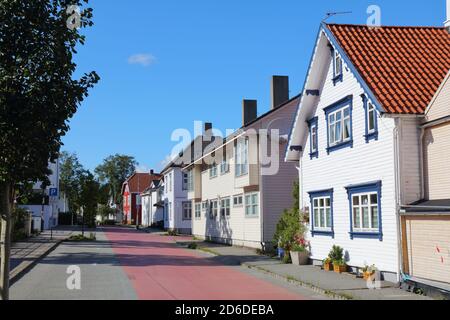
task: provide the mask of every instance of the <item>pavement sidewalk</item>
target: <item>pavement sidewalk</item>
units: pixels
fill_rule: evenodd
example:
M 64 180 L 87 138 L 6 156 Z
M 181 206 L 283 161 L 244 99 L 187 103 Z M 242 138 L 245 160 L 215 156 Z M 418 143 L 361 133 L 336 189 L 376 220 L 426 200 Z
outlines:
M 32 268 L 33 268 L 36 263 L 47 255 L 58 246 L 58 245 L 72 234 L 73 230 L 65 229 L 57 229 L 52 231 L 46 231 L 37 236 L 18 242 L 13 243 L 11 247 L 10 274 L 10 282 L 13 283 L 16 281 Z
M 297 266 L 290 264 L 284 264 L 277 259 L 273 259 L 267 256 L 258 255 L 255 250 L 239 247 L 234 247 L 206 242 L 200 242 L 196 241 L 200 250 L 216 255 L 219 260 L 225 264 L 232 265 L 242 265 L 259 271 L 295 284 L 310 288 L 320 293 L 336 299 L 355 300 L 431 300 L 430 298 L 418 295 L 402 290 L 392 283 L 382 281 L 380 289 L 368 289 L 366 281 L 351 274 L 339 274 L 332 272 L 327 272 L 316 266 Z M 180 242 L 180 246 L 187 243 Z

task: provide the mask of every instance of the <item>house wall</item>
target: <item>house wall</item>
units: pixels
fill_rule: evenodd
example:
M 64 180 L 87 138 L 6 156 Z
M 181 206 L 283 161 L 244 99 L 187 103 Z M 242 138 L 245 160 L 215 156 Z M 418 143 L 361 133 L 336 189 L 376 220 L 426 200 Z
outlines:
M 308 234 L 308 238 L 311 242 L 311 250 L 312 258 L 316 260 L 322 260 L 327 257 L 329 252 L 333 245 L 338 245 L 344 248 L 349 265 L 357 267 L 374 264 L 381 270 L 396 273 L 398 269 L 398 249 L 395 186 L 394 136 L 395 120 L 391 118 L 378 117 L 378 125 L 379 135 L 378 140 L 372 140 L 366 143 L 365 134 L 365 111 L 361 95 L 365 92 L 349 68 L 344 62 L 343 73 L 343 81 L 334 85 L 332 80 L 333 76 L 332 62 L 329 62 L 320 96 L 317 107 L 311 106 L 304 106 L 315 110 L 310 117 L 318 116 L 318 134 L 319 154 L 318 158 L 310 159 L 310 143 L 309 136 L 304 146 L 304 151 L 300 161 L 301 199 L 300 207 L 310 210 L 311 206 L 310 199 L 308 192 L 330 189 L 334 189 L 333 216 L 335 237 Z M 351 239 L 350 233 L 350 206 L 346 187 L 352 185 L 373 182 L 382 180 L 381 198 L 382 226 L 383 237 L 381 242 L 379 238 L 364 238 L 356 237 Z M 351 94 L 353 95 L 353 146 L 331 152 L 327 155 L 327 127 L 325 113 L 323 109 Z M 303 124 L 306 129 L 308 124 Z
M 430 200 L 450 199 L 450 124 L 447 120 L 447 122 L 430 127 L 425 130 L 423 140 L 424 174 L 425 186 L 425 197 Z M 430 107 L 426 115 L 426 122 L 437 120 L 446 117 L 450 116 L 450 77 L 447 77 L 438 94 Z
M 399 130 L 400 134 L 399 138 L 400 142 L 401 179 L 401 196 L 402 204 L 411 204 L 422 199 L 421 188 L 422 183 L 421 178 L 420 157 L 420 126 L 419 128 L 420 118 L 400 118 Z
M 165 223 L 165 228 L 173 230 L 176 230 L 181 233 L 191 233 L 192 227 L 192 220 L 183 220 L 182 203 L 187 200 L 187 191 L 183 189 L 183 176 L 181 168 L 175 167 L 171 168 L 164 173 L 165 177 L 164 201 L 168 208 L 169 219 Z M 171 178 L 167 177 L 171 174 Z

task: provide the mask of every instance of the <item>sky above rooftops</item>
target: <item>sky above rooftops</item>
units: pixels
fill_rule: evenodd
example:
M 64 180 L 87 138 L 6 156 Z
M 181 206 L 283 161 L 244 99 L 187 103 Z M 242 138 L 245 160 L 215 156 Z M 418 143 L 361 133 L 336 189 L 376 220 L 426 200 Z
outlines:
M 125 2 L 98 0 L 93 2 L 95 26 L 86 31 L 87 42 L 76 57 L 80 73 L 96 70 L 102 79 L 71 121 L 71 130 L 63 140 L 65 150 L 77 153 L 82 163 L 92 170 L 108 155 L 118 153 L 134 156 L 141 165 L 139 170 L 161 169 L 164 161 L 178 142 L 171 140 L 172 132 L 180 127 L 194 132 L 194 120 L 211 122 L 225 134 L 225 129 L 235 129 L 241 126 L 241 102 L 243 98 L 258 99 L 258 114 L 269 111 L 270 99 L 270 75 L 288 75 L 290 79 L 291 97 L 299 93 L 302 88 L 320 22 L 327 12 L 348 11 L 353 13 L 330 18 L 328 22 L 341 23 L 365 24 L 368 17 L 367 8 L 374 3 L 381 8 L 381 23 L 387 25 L 442 26 L 445 19 L 445 0 L 388 0 L 376 1 L 354 0 L 323 0 L 309 1 L 287 0 L 215 0 L 171 1 L 137 0 Z

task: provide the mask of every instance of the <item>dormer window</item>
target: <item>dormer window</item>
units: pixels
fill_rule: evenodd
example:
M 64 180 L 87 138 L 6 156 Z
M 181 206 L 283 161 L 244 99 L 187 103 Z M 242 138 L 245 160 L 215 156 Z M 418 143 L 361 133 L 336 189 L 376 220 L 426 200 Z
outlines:
M 339 53 L 335 50 L 333 50 L 333 80 L 334 84 L 343 80 L 343 63 L 342 58 Z

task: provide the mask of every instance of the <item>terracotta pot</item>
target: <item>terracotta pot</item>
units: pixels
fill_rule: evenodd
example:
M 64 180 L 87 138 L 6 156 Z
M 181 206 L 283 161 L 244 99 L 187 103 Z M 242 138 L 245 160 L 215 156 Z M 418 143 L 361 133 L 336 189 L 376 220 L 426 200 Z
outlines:
M 373 272 L 367 272 L 367 271 L 363 273 L 363 278 L 365 281 L 370 280 L 372 280 L 375 275 L 375 273 Z
M 333 269 L 333 265 L 330 261 L 329 263 L 324 263 L 323 266 L 325 271 L 332 271 Z
M 347 266 L 345 265 L 334 265 L 334 272 L 339 273 L 343 273 L 347 271 Z
M 309 261 L 309 253 L 307 252 L 297 252 L 291 251 L 290 254 L 293 266 L 294 265 L 308 265 Z

